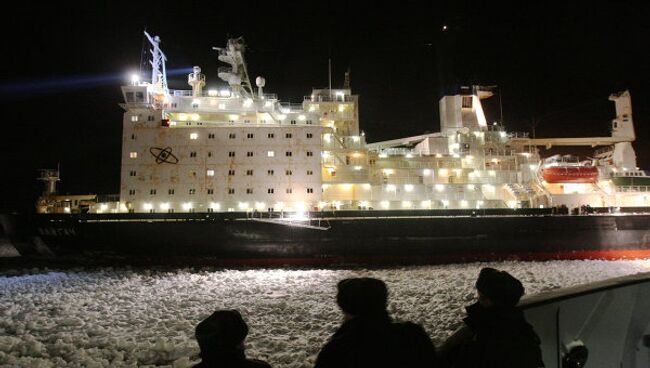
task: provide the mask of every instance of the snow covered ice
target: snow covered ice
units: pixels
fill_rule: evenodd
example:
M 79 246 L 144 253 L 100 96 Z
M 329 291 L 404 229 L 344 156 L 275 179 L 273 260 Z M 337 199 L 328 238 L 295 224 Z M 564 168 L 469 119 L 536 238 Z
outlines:
M 217 309 L 239 309 L 251 330 L 246 343 L 248 356 L 266 360 L 275 367 L 311 367 L 320 348 L 341 322 L 341 314 L 335 302 L 336 283 L 345 277 L 368 276 L 384 279 L 390 290 L 389 312 L 398 320 L 410 320 L 422 324 L 437 344 L 456 328 L 463 313 L 463 307 L 475 298 L 474 283 L 481 267 L 489 266 L 506 270 L 522 281 L 528 294 L 620 276 L 650 271 L 650 260 L 629 261 L 576 261 L 479 263 L 382 269 L 288 270 L 284 269 L 226 270 L 218 269 L 144 270 L 127 268 L 54 272 L 46 270 L 22 270 L 0 278 L 0 367 L 126 367 L 149 366 L 187 367 L 198 361 L 198 347 L 193 336 L 196 324 Z

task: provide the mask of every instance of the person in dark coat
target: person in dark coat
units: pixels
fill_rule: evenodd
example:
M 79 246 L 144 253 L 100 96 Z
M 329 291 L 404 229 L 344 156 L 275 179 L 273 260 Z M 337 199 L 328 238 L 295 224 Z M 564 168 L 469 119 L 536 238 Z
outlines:
M 422 327 L 411 322 L 393 323 L 386 309 L 388 292 L 384 281 L 371 278 L 353 278 L 343 280 L 338 283 L 337 303 L 344 314 L 344 322 L 320 351 L 315 364 L 315 368 L 361 368 L 370 367 L 375 368 L 392 367 L 408 368 L 415 367 L 436 367 L 435 349 L 431 340 Z
M 476 285 L 479 300 L 466 308 L 467 315 L 464 319 L 464 325 L 449 338 L 441 348 L 439 352 L 445 366 L 456 368 L 463 368 L 467 367 L 478 368 L 498 367 L 503 368 L 535 368 L 544 367 L 541 356 L 540 339 L 531 326 L 525 319 L 522 311 L 515 307 L 524 293 L 524 288 L 521 282 L 506 272 L 490 268 L 483 268 L 480 272 Z
M 207 318 L 198 324 L 195 330 L 195 335 L 200 348 L 200 354 L 202 361 L 193 368 L 270 368 L 271 366 L 263 361 L 247 359 L 244 352 L 244 341 L 248 333 L 248 327 L 239 312 L 235 310 L 220 310 L 215 312 Z

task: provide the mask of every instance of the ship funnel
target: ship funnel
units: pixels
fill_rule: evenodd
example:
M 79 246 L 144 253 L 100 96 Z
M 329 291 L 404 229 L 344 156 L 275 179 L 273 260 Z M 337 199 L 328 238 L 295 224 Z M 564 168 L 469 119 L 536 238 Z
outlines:
M 263 88 L 265 85 L 265 78 L 258 76 L 256 79 L 256 85 L 258 88 L 258 97 L 261 98 L 263 97 Z
M 193 67 L 193 72 L 188 75 L 188 84 L 192 87 L 193 95 L 194 97 L 198 97 L 202 96 L 202 90 L 205 85 L 205 75 L 201 73 L 201 69 L 198 65 Z
M 37 180 L 44 182 L 45 186 L 43 193 L 44 196 L 55 195 L 57 191 L 56 188 L 56 182 L 60 181 L 59 170 L 51 169 L 40 169 L 40 175 Z

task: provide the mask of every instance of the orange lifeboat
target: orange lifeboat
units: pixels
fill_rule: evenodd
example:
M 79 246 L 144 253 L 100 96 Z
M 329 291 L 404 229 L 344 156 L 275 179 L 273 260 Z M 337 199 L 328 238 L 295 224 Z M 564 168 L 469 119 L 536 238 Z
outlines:
M 579 162 L 577 157 L 569 155 L 562 156 L 556 155 L 545 160 L 542 170 L 542 178 L 548 183 L 595 183 L 598 178 L 598 171 L 597 167 L 590 165 L 589 161 Z
M 598 176 L 598 171 L 596 167 L 592 166 L 552 166 L 543 169 L 542 174 L 545 181 L 549 183 L 596 183 Z

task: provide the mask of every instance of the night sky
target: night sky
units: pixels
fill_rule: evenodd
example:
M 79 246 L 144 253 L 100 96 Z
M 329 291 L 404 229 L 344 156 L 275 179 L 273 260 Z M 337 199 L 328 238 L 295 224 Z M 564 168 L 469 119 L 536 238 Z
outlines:
M 202 66 L 209 87 L 223 85 L 215 73 L 219 63 L 211 46 L 223 46 L 228 37 L 244 36 L 249 46 L 247 58 L 250 75 L 266 77 L 266 92 L 277 93 L 282 101 L 299 103 L 315 87 L 328 86 L 328 58 L 332 59 L 333 87 L 341 87 L 344 73 L 350 67 L 353 93 L 360 95 L 360 124 L 369 142 L 439 131 L 438 99 L 443 91 L 470 84 L 499 85 L 505 127 L 510 131 L 531 131 L 531 119 L 538 118 L 537 137 L 555 137 L 608 135 L 615 108 L 607 99 L 610 93 L 626 89 L 631 90 L 637 134 L 636 148 L 639 166 L 650 170 L 650 43 L 650 4 L 638 2 L 526 2 L 512 3 L 455 1 L 444 4 L 428 2 L 402 1 L 380 5 L 374 2 L 310 1 L 288 3 L 270 0 L 262 2 L 98 2 L 72 3 L 22 1 L 16 10 L 5 10 L 2 24 L 0 97 L 3 108 L 0 162 L 3 166 L 0 210 L 30 210 L 41 188 L 36 179 L 38 168 L 62 166 L 61 193 L 118 193 L 122 118 L 120 84 L 127 83 L 129 74 L 140 69 L 144 29 L 161 37 L 168 69 Z M 499 120 L 499 97 L 485 101 L 489 121 Z M 185 74 L 169 78 L 171 88 L 189 89 Z

